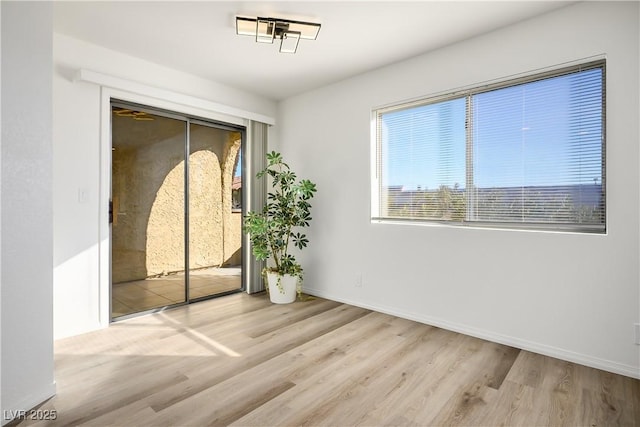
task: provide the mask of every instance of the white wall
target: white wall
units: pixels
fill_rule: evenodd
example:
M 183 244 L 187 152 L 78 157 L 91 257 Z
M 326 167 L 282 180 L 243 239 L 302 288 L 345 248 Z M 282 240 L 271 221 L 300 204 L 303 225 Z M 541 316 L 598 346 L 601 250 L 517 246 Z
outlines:
M 52 118 L 52 78 L 52 3 L 1 2 L 1 27 L 2 39 L 1 60 L 2 125 L 1 140 L 1 247 L 0 251 L 1 277 L 1 393 L 2 425 L 20 410 L 28 410 L 55 393 L 53 373 L 52 279 L 52 142 L 51 138 Z
M 319 191 L 314 203 L 309 249 L 302 256 L 306 292 L 375 309 L 527 349 L 640 378 L 640 346 L 634 344 L 633 325 L 640 318 L 639 251 L 639 149 L 638 105 L 639 45 L 638 3 L 584 2 L 287 100 L 279 104 L 277 136 L 271 143 L 302 176 L 317 181 Z M 608 235 L 513 231 L 409 225 L 375 224 L 370 223 L 370 196 L 371 110 L 377 106 L 463 87 L 602 54 L 607 57 L 607 123 Z M 363 274 L 363 287 L 355 287 L 358 274 Z
M 101 205 L 106 209 L 105 200 L 100 200 L 100 194 L 110 183 L 100 177 L 105 154 L 101 147 L 101 87 L 95 84 L 73 81 L 77 70 L 82 68 L 157 88 L 272 117 L 276 114 L 275 102 L 260 97 L 78 40 L 59 34 L 53 34 L 54 73 L 53 78 L 53 93 L 54 121 L 53 125 L 54 159 L 53 171 L 54 183 L 54 323 L 55 339 L 100 328 L 106 319 L 98 317 L 104 294 L 99 291 L 99 277 L 104 275 L 100 262 L 100 249 L 104 250 L 104 237 L 100 237 Z M 161 100 L 149 99 L 152 105 L 166 107 L 167 103 Z M 82 201 L 78 192 L 86 193 L 89 197 Z M 174 110 L 183 111 L 184 105 L 176 105 Z

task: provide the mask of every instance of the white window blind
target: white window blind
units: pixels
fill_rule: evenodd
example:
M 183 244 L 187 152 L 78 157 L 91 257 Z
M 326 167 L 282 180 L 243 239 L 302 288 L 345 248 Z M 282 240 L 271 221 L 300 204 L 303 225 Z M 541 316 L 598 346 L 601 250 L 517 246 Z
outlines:
M 379 196 L 378 211 L 372 214 L 376 219 L 402 219 L 480 225 L 484 224 L 528 228 L 565 229 L 592 232 L 604 232 L 606 221 L 604 126 L 605 96 L 605 62 L 597 62 L 520 80 L 467 91 L 461 94 L 376 110 L 377 187 L 373 193 Z

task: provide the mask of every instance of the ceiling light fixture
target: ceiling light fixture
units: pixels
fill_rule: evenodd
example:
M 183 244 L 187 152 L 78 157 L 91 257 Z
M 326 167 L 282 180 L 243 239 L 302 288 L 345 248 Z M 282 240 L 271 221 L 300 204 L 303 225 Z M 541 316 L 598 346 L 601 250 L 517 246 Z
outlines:
M 118 117 L 129 117 L 137 121 L 152 121 L 155 119 L 145 112 L 115 107 L 112 112 Z
M 296 21 L 278 18 L 271 18 L 259 17 L 255 18 L 236 16 L 236 34 L 241 35 L 254 36 L 257 43 L 273 43 L 275 39 L 280 39 L 280 47 L 279 51 L 282 53 L 296 53 L 300 39 L 315 40 L 320 30 L 321 24 L 308 22 Z

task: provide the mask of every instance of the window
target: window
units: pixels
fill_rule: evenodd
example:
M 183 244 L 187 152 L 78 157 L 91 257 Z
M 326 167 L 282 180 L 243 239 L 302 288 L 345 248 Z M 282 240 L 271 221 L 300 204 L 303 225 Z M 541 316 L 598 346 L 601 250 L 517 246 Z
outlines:
M 590 232 L 605 232 L 605 63 L 601 61 L 432 99 L 383 108 L 376 111 L 376 174 L 373 192 L 373 219 L 433 221 L 462 225 L 513 227 L 525 229 L 554 229 Z
M 236 157 L 233 176 L 232 185 L 232 200 L 231 202 L 232 212 L 238 213 L 242 213 L 242 152 L 240 148 Z

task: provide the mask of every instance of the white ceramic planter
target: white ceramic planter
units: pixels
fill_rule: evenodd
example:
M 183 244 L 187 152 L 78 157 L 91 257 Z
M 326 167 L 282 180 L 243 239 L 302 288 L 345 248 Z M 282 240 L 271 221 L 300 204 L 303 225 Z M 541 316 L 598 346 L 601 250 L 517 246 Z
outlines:
M 286 304 L 294 302 L 297 296 L 297 277 L 286 274 L 281 276 L 276 273 L 268 272 L 267 275 L 267 280 L 269 288 L 269 294 L 272 303 L 279 304 Z M 278 278 L 279 276 L 281 287 L 279 288 L 277 284 Z

